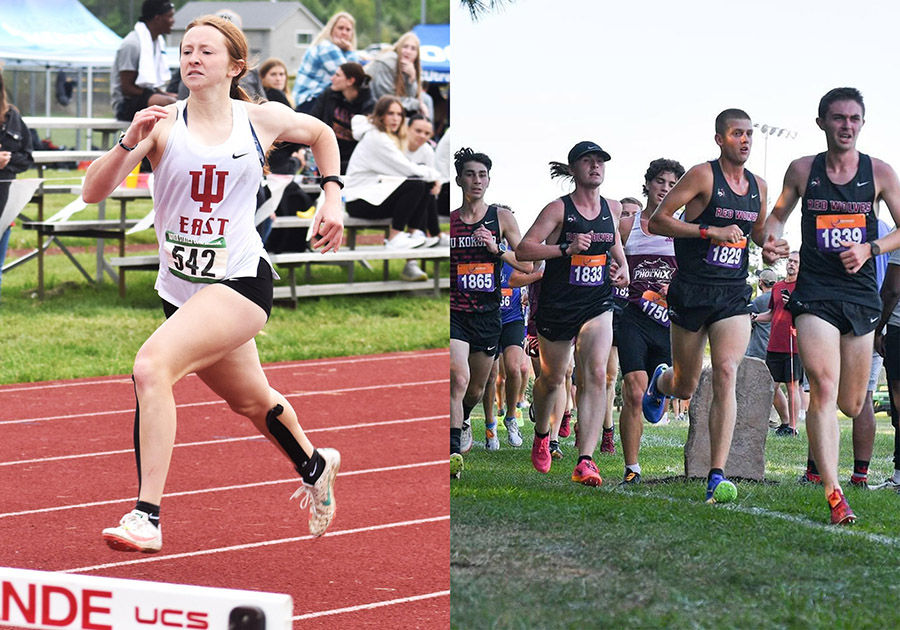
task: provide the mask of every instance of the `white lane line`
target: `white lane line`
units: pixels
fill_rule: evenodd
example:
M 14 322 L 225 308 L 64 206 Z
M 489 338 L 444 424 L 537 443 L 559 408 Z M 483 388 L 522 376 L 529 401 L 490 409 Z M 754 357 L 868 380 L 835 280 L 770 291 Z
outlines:
M 300 536 L 203 550 L 175 554 L 147 556 L 132 560 L 61 570 L 60 573 L 81 573 L 133 565 L 229 552 L 303 541 L 314 539 L 311 535 Z M 345 530 L 329 531 L 322 538 L 350 535 L 395 528 L 412 526 L 450 520 L 450 514 L 439 516 L 384 524 Z
M 447 590 L 420 595 L 360 605 L 337 609 L 322 611 L 294 616 L 291 620 L 295 621 L 316 618 L 325 616 L 373 609 L 388 606 L 418 601 L 440 597 L 450 597 L 450 590 Z
M 437 356 L 449 356 L 449 350 L 438 350 L 430 352 L 420 353 L 400 354 L 384 356 L 361 357 L 345 359 L 321 360 L 298 362 L 291 362 L 272 364 L 263 366 L 264 371 L 272 371 L 284 369 L 327 366 L 341 364 L 351 364 L 384 361 L 393 361 L 423 358 L 431 358 Z M 5 387 L 0 385 L 0 395 L 11 392 L 57 389 L 97 385 L 118 384 L 130 384 L 132 379 L 128 376 L 101 380 L 64 382 L 65 383 L 27 385 Z M 196 374 L 191 374 L 186 378 L 196 378 Z
M 403 383 L 384 384 L 320 391 L 281 393 L 287 398 L 297 398 L 322 395 L 331 395 L 356 392 L 394 388 L 416 387 L 420 386 L 449 383 L 449 378 L 432 380 Z M 120 414 L 134 414 L 134 408 L 128 409 L 52 416 L 13 420 L 0 421 L 0 426 L 5 425 L 42 422 L 53 420 L 61 420 L 77 418 L 87 418 Z M 225 401 L 220 399 L 209 401 L 203 401 L 191 403 L 184 403 L 176 405 L 176 409 L 216 405 L 226 405 Z
M 427 421 L 450 418 L 448 414 L 431 416 L 347 425 L 303 430 L 306 434 L 371 428 L 392 425 Z M 78 459 L 134 453 L 133 448 L 117 450 L 86 453 L 0 462 L 0 467 Z M 235 442 L 266 439 L 260 433 L 249 436 L 182 443 L 175 444 L 174 448 L 214 445 Z
M 133 497 L 59 506 L 26 510 L 14 512 L 0 513 L 0 518 L 32 515 L 67 510 L 86 508 L 123 503 L 133 503 L 137 498 Z M 163 494 L 164 498 L 179 497 L 200 494 L 238 490 L 288 483 L 296 484 L 301 480 L 297 477 L 290 478 L 219 487 L 168 493 Z M 339 472 L 338 477 L 345 477 L 358 475 L 397 471 L 409 469 L 448 464 L 446 459 L 437 460 L 408 464 L 344 472 Z
M 862 538 L 869 541 L 893 547 L 900 548 L 900 538 L 892 537 L 859 530 L 852 527 L 838 526 L 823 521 L 814 521 L 807 517 L 770 510 L 761 507 L 745 506 L 738 504 L 724 503 L 709 507 L 713 509 L 729 510 L 755 516 L 769 517 L 782 520 L 826 533 Z M 647 498 L 664 500 L 671 503 L 684 504 L 684 500 L 673 497 L 643 492 L 636 492 L 632 490 L 622 490 L 628 494 Z

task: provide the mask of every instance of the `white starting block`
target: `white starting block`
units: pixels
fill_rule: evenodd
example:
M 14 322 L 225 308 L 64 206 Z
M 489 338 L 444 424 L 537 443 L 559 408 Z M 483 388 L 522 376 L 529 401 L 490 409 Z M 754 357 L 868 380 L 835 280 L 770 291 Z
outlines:
M 293 603 L 290 595 L 186 585 L 18 569 L 0 567 L 0 627 L 77 630 L 131 630 L 143 628 L 179 628 L 205 630 L 288 630 L 292 627 Z

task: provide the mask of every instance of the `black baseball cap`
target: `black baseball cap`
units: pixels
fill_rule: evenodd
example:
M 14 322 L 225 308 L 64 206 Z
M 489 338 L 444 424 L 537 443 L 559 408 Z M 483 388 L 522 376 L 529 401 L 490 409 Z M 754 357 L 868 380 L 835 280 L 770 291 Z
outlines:
M 581 141 L 571 148 L 568 154 L 568 162 L 570 165 L 585 155 L 592 153 L 598 153 L 606 163 L 611 160 L 610 155 L 594 142 L 586 141 Z

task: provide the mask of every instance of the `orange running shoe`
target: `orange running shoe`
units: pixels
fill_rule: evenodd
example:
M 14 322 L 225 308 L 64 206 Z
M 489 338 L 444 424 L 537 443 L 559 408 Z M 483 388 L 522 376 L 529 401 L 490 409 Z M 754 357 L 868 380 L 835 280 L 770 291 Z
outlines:
M 591 459 L 579 461 L 574 470 L 571 478 L 573 482 L 580 483 L 587 486 L 596 487 L 602 485 L 602 479 L 595 464 Z
M 831 512 L 831 524 L 848 525 L 856 522 L 856 516 L 847 502 L 840 488 L 835 488 L 831 494 L 827 497 Z

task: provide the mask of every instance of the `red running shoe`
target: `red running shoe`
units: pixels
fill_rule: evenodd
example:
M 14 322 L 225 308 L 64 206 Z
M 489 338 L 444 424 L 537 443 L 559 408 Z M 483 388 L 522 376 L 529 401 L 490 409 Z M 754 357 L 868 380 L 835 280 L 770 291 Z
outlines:
M 605 455 L 614 455 L 616 452 L 614 437 L 614 431 L 609 431 L 603 430 L 602 434 L 600 452 Z
M 552 459 L 549 448 L 549 435 L 542 438 L 535 437 L 533 443 L 531 457 L 534 468 L 539 472 L 544 474 L 548 473 L 551 467 Z
M 831 512 L 831 523 L 839 525 L 848 525 L 856 522 L 856 517 L 846 500 L 842 492 L 839 488 L 835 488 L 831 494 L 827 497 Z
M 580 483 L 587 486 L 596 487 L 602 485 L 602 479 L 596 466 L 592 460 L 580 460 L 574 470 L 571 478 L 573 482 Z
M 559 431 L 559 437 L 566 438 L 570 436 L 571 432 L 570 425 L 571 415 L 568 411 L 563 414 Z

